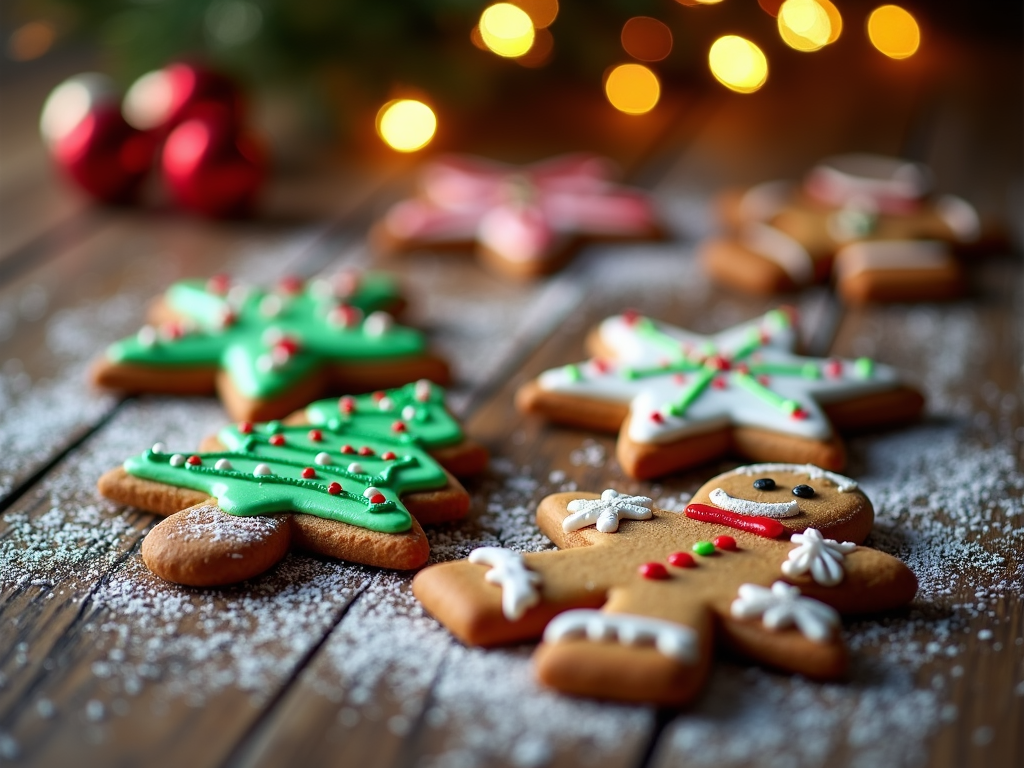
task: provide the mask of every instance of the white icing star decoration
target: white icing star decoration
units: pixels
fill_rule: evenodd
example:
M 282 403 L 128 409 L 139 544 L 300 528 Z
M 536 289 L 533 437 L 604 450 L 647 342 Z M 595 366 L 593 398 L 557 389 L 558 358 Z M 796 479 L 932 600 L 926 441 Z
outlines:
M 685 663 L 695 663 L 698 659 L 698 642 L 696 632 L 691 628 L 665 620 L 630 614 L 614 614 L 592 609 L 576 609 L 563 612 L 547 625 L 543 636 L 544 642 L 553 643 L 565 639 L 583 636 L 594 642 L 612 640 L 627 645 L 637 645 L 652 644 L 661 654 Z
M 738 596 L 731 604 L 730 611 L 732 616 L 740 619 L 761 618 L 764 626 L 771 630 L 779 630 L 795 626 L 806 637 L 815 642 L 822 643 L 829 640 L 840 621 L 839 614 L 831 607 L 819 601 L 802 596 L 799 588 L 778 580 L 769 588 L 753 584 L 744 584 L 739 587 Z
M 473 550 L 469 556 L 469 562 L 491 566 L 485 575 L 486 582 L 500 586 L 502 590 L 502 611 L 506 619 L 513 621 L 520 619 L 528 609 L 540 602 L 540 594 L 538 588 L 542 581 L 541 575 L 528 569 L 521 553 L 498 547 L 484 547 Z
M 563 520 L 562 529 L 569 533 L 594 524 L 601 533 L 613 533 L 617 531 L 621 518 L 640 520 L 650 519 L 653 515 L 651 508 L 652 499 L 648 497 L 621 495 L 613 489 L 607 489 L 602 494 L 600 499 L 577 499 L 568 503 L 567 510 L 572 513 Z
M 816 583 L 828 587 L 839 585 L 844 576 L 844 556 L 856 550 L 856 544 L 852 542 L 838 542 L 832 539 L 825 539 L 817 529 L 809 528 L 802 533 L 793 534 L 790 541 L 798 546 L 788 552 L 788 559 L 781 565 L 782 574 L 792 578 L 809 572 Z
M 895 369 L 865 359 L 816 358 L 796 355 L 797 333 L 787 312 L 776 310 L 756 319 L 711 336 L 698 335 L 630 312 L 608 318 L 599 325 L 600 345 L 610 351 L 612 360 L 596 359 L 547 371 L 537 380 L 542 389 L 586 398 L 632 404 L 627 436 L 637 443 L 666 443 L 733 425 L 755 427 L 814 440 L 827 440 L 834 431 L 818 402 L 837 402 L 892 389 L 900 385 Z

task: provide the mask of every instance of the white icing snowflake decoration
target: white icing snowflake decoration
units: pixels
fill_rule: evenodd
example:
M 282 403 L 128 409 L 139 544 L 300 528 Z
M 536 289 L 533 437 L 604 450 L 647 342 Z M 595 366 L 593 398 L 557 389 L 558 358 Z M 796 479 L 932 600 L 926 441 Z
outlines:
M 792 535 L 791 542 L 798 545 L 788 553 L 788 559 L 782 565 L 782 574 L 792 578 L 810 572 L 814 581 L 823 586 L 829 587 L 838 585 L 844 577 L 844 556 L 854 551 L 856 544 L 849 542 L 840 543 L 832 539 L 825 539 L 817 529 L 808 528 L 804 532 Z
M 565 532 L 575 531 L 590 525 L 596 525 L 597 530 L 603 533 L 614 533 L 618 529 L 620 518 L 639 520 L 649 519 L 654 515 L 650 507 L 652 501 L 650 497 L 621 495 L 613 489 L 607 489 L 602 494 L 600 499 L 576 499 L 567 504 L 567 510 L 572 513 L 563 520 L 562 527 Z
M 744 619 L 760 617 L 764 626 L 772 631 L 795 626 L 808 639 L 821 643 L 829 640 L 840 621 L 839 614 L 831 607 L 819 601 L 802 596 L 799 588 L 778 580 L 769 588 L 753 584 L 744 584 L 739 587 L 738 596 L 731 604 L 730 612 L 733 617 Z
M 522 554 L 514 551 L 498 547 L 482 547 L 472 551 L 469 556 L 469 562 L 491 566 L 484 578 L 487 582 L 500 586 L 502 590 L 502 614 L 510 621 L 516 621 L 522 617 L 528 609 L 540 602 L 540 594 L 538 588 L 542 581 L 541 575 L 528 569 Z
M 613 640 L 625 645 L 635 645 L 653 644 L 661 654 L 685 663 L 695 663 L 698 658 L 698 642 L 696 632 L 688 627 L 664 620 L 631 614 L 612 614 L 592 609 L 577 609 L 563 612 L 546 626 L 543 642 L 554 643 L 563 639 L 583 636 L 594 642 Z

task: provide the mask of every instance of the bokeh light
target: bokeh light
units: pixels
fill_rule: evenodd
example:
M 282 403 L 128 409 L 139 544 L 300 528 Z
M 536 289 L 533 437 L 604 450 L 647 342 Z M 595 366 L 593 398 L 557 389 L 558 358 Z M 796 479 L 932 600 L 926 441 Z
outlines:
M 486 46 L 493 52 L 503 57 L 514 58 L 526 54 L 533 44 L 535 36 L 534 26 L 530 17 L 524 10 L 510 3 L 497 3 L 486 8 L 481 15 L 479 25 L 481 36 Z
M 780 35 L 786 44 L 795 50 L 807 52 L 819 50 L 832 40 L 832 23 L 829 15 L 823 6 L 816 0 L 785 0 L 778 11 L 777 24 Z
M 655 18 L 643 16 L 638 16 L 630 19 L 624 24 L 621 34 L 621 42 L 624 50 L 632 57 L 642 61 L 652 62 L 663 60 L 671 53 L 673 42 L 672 33 L 668 26 Z
M 640 64 L 628 63 L 616 66 L 608 73 L 605 83 L 605 92 L 610 103 L 619 111 L 634 115 L 643 114 L 653 109 L 660 99 L 660 84 L 656 75 L 648 68 Z
M 903 59 L 912 55 L 918 50 L 920 43 L 920 29 L 914 17 L 907 11 L 897 5 L 885 5 L 874 10 L 868 18 L 867 27 L 868 36 L 872 44 L 883 54 L 894 59 Z
M 550 26 L 556 20 L 559 10 L 559 5 L 558 0 L 514 0 L 513 4 L 519 7 L 529 15 L 533 25 L 536 30 L 544 29 Z
M 536 68 L 543 67 L 552 60 L 554 49 L 554 38 L 550 30 L 546 28 L 536 29 L 534 41 L 529 51 L 523 55 L 515 58 L 515 62 L 526 68 Z
M 780 7 L 782 4 L 783 0 L 758 0 L 760 7 L 767 13 L 773 17 L 777 17 Z
M 432 109 L 421 101 L 410 99 L 397 99 L 387 103 L 378 112 L 376 123 L 378 135 L 392 148 L 400 152 L 411 152 L 421 149 L 431 141 L 436 131 L 437 119 Z
M 33 60 L 45 54 L 51 48 L 56 36 L 54 28 L 51 24 L 39 21 L 33 21 L 18 27 L 10 36 L 7 43 L 7 55 L 12 60 L 22 62 Z
M 716 79 L 730 89 L 740 93 L 753 93 L 763 86 L 768 77 L 768 66 L 766 57 L 758 46 L 742 37 L 734 35 L 726 35 L 716 40 L 712 45 L 709 52 L 709 66 Z

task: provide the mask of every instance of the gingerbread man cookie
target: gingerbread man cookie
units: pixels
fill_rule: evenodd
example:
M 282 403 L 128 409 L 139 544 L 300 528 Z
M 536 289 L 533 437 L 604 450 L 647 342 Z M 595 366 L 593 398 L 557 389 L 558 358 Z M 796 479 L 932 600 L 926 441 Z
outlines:
M 149 532 L 142 545 L 143 560 L 154 573 L 169 581 L 194 586 L 223 585 L 250 578 L 272 567 L 292 547 L 359 563 L 399 569 L 414 569 L 426 563 L 430 548 L 420 525 L 459 519 L 468 511 L 469 496 L 453 475 L 466 476 L 482 470 L 488 461 L 485 449 L 464 437 L 460 426 L 444 406 L 444 390 L 423 380 L 398 389 L 316 402 L 286 422 L 244 423 L 225 428 L 198 453 L 173 453 L 160 444 L 100 477 L 98 488 L 105 497 L 168 517 Z
M 834 430 L 883 426 L 917 418 L 923 406 L 922 395 L 902 382 L 894 369 L 867 359 L 812 358 L 794 354 L 797 338 L 792 316 L 780 310 L 712 336 L 701 336 L 630 312 L 604 320 L 588 340 L 594 359 L 550 370 L 518 390 L 517 403 L 521 411 L 540 414 L 562 424 L 619 432 L 617 457 L 625 472 L 638 479 L 652 478 L 733 453 L 757 460 L 808 462 L 839 470 L 845 464 L 845 450 Z
M 968 202 L 954 195 L 930 196 L 932 174 L 923 165 L 893 158 L 861 154 L 830 157 L 813 168 L 801 186 L 781 181 L 765 182 L 741 193 L 727 194 L 721 204 L 724 221 L 734 230 L 732 234 L 705 242 L 700 255 L 707 272 L 721 283 L 753 293 L 775 294 L 833 280 L 840 295 L 848 302 L 925 300 L 953 298 L 963 293 L 964 276 L 953 251 L 975 246 L 983 236 L 978 214 Z
M 476 244 L 483 261 L 501 274 L 529 279 L 558 270 L 567 259 L 574 242 L 580 239 L 648 239 L 659 235 L 654 205 L 645 192 L 613 183 L 610 162 L 600 157 L 584 154 L 572 154 L 520 168 L 468 156 L 452 156 L 429 163 L 422 171 L 420 195 L 395 205 L 373 229 L 372 238 L 379 251 L 390 252 Z
M 917 592 L 916 577 L 900 560 L 860 545 L 871 530 L 874 512 L 870 501 L 851 479 L 809 465 L 765 464 L 742 467 L 713 478 L 696 493 L 684 514 L 661 510 L 648 497 L 571 492 L 547 496 L 538 507 L 537 523 L 559 550 L 524 554 L 500 548 L 477 549 L 466 560 L 430 566 L 415 576 L 412 590 L 427 609 L 463 642 L 484 647 L 543 638 L 534 656 L 537 675 L 544 684 L 569 694 L 670 705 L 686 703 L 698 694 L 710 671 L 715 640 L 759 663 L 819 679 L 839 678 L 847 667 L 847 653 L 840 635 L 840 615 L 880 611 L 907 605 Z
M 424 377 L 445 385 L 450 378 L 446 362 L 430 354 L 421 332 L 395 324 L 392 313 L 405 304 L 393 280 L 382 274 L 343 272 L 331 278 L 306 282 L 290 277 L 271 290 L 231 283 L 225 275 L 205 281 L 185 281 L 172 285 L 150 311 L 150 322 L 135 335 L 113 344 L 93 366 L 92 379 L 98 386 L 130 393 L 209 394 L 217 391 L 232 418 L 253 421 L 281 418 L 328 391 L 362 391 L 398 385 Z

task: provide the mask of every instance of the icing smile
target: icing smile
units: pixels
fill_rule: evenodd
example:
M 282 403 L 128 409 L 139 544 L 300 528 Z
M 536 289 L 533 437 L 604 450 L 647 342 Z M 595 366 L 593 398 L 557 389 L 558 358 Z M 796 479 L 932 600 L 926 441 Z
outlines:
M 755 517 L 766 517 L 776 519 L 792 517 L 800 514 L 799 505 L 795 499 L 787 502 L 773 503 L 761 502 L 745 499 L 739 499 L 731 496 L 721 488 L 716 488 L 709 495 L 710 500 L 717 506 L 723 509 L 737 514 Z

